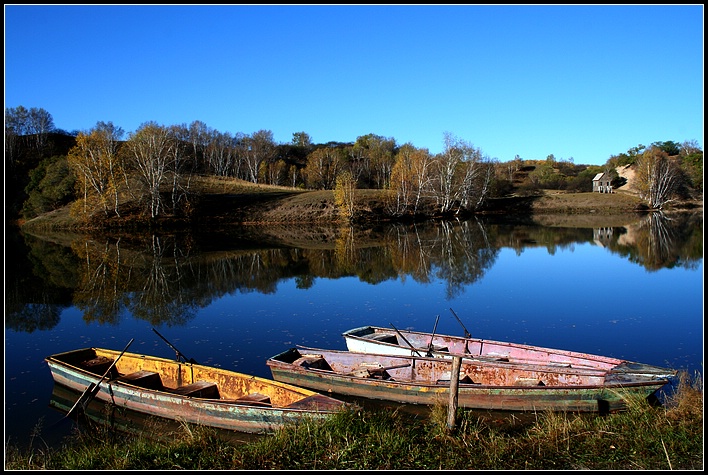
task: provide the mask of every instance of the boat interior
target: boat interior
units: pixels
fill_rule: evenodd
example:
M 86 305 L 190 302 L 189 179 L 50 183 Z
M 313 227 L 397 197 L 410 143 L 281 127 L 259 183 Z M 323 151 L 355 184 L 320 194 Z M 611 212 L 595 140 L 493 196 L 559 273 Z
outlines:
M 228 372 L 206 367 L 142 356 L 125 354 L 113 365 L 116 355 L 99 353 L 94 349 L 85 349 L 58 355 L 54 358 L 102 377 L 111 368 L 105 379 L 114 382 L 120 382 L 145 389 L 154 390 L 194 398 L 213 399 L 247 405 L 269 407 L 278 404 L 291 406 L 307 396 L 307 394 L 287 394 L 288 391 L 274 389 L 252 377 L 235 373 L 230 374 L 238 376 L 227 376 Z

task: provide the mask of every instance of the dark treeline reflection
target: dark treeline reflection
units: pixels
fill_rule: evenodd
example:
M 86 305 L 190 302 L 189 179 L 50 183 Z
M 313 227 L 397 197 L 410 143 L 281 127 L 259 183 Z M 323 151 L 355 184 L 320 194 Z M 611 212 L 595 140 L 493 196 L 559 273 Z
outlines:
M 253 292 L 274 293 L 280 281 L 294 279 L 298 288 L 310 288 L 317 278 L 355 277 L 372 284 L 394 279 L 413 279 L 418 282 L 444 281 L 449 298 L 458 295 L 469 285 L 479 280 L 494 264 L 501 248 L 514 248 L 518 254 L 528 247 L 545 247 L 552 256 L 558 249 L 571 248 L 578 242 L 600 245 L 650 270 L 674 267 L 696 268 L 703 255 L 702 215 L 680 214 L 669 217 L 653 213 L 625 227 L 590 228 L 560 227 L 502 223 L 474 219 L 461 222 L 440 222 L 411 225 L 388 225 L 373 229 L 322 227 L 295 228 L 291 227 L 238 228 L 226 233 L 200 235 L 190 234 L 108 236 L 99 238 L 64 234 L 41 238 L 13 233 L 6 235 L 6 328 L 27 332 L 55 327 L 63 309 L 72 305 L 82 312 L 86 322 L 118 323 L 122 315 L 128 313 L 153 325 L 180 325 L 193 318 L 197 310 L 228 294 Z

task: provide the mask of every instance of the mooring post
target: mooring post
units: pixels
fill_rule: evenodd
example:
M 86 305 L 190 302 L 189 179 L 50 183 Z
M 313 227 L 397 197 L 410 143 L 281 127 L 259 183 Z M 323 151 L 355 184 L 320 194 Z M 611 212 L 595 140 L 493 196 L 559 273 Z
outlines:
M 458 399 L 459 377 L 461 365 L 461 356 L 453 356 L 452 367 L 450 381 L 449 401 L 448 406 L 447 429 L 451 431 L 456 427 L 456 415 L 458 404 Z

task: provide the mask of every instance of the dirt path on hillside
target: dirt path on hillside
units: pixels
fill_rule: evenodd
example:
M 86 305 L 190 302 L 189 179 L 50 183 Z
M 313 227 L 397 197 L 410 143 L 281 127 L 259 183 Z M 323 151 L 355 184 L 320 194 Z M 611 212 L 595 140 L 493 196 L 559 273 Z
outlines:
M 634 182 L 636 173 L 634 166 L 630 164 L 625 166 L 617 167 L 616 170 L 619 176 L 626 179 L 625 185 L 616 188 L 616 191 L 621 191 L 634 194 L 638 194 L 638 192 L 634 186 Z

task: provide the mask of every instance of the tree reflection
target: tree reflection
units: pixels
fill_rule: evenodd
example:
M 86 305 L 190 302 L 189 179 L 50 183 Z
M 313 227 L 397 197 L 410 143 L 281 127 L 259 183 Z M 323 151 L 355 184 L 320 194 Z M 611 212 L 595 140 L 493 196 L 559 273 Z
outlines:
M 620 240 L 610 248 L 628 256 L 629 260 L 643 266 L 647 270 L 654 271 L 666 268 L 681 267 L 689 269 L 696 269 L 699 265 L 703 250 L 703 216 L 693 213 L 677 213 L 670 215 L 660 212 L 653 212 L 637 223 L 627 234 L 635 238 Z
M 23 271 L 6 275 L 6 327 L 28 332 L 55 326 L 64 307 L 73 305 L 81 311 L 85 321 L 116 324 L 126 311 L 152 325 L 181 325 L 193 319 L 199 309 L 228 294 L 255 292 L 272 295 L 281 281 L 294 280 L 298 289 L 311 288 L 317 278 L 355 277 L 370 284 L 411 278 L 420 284 L 440 280 L 446 285 L 446 297 L 451 299 L 482 278 L 495 263 L 502 248 L 514 248 L 518 254 L 531 247 L 545 247 L 552 256 L 558 247 L 571 248 L 580 242 L 599 245 L 651 270 L 677 266 L 696 268 L 702 260 L 702 215 L 689 214 L 667 215 L 653 213 L 627 227 L 597 229 L 496 223 L 477 218 L 459 222 L 447 221 L 411 224 L 394 224 L 364 230 L 353 226 L 296 230 L 289 228 L 263 228 L 243 230 L 238 239 L 231 236 L 162 235 L 93 237 L 73 236 L 70 247 L 25 235 L 26 248 L 15 241 L 18 253 L 13 264 Z

